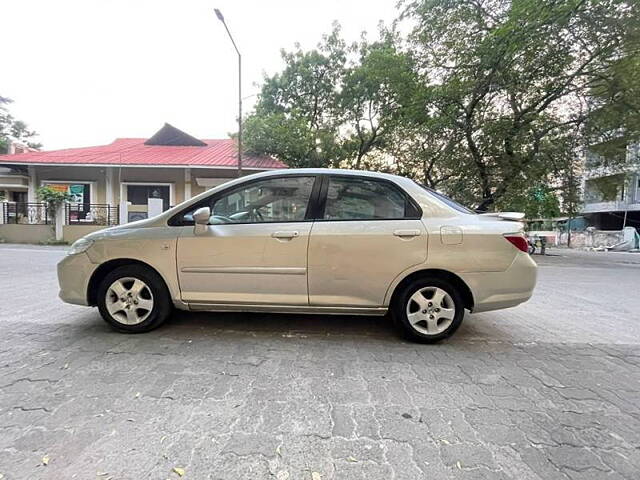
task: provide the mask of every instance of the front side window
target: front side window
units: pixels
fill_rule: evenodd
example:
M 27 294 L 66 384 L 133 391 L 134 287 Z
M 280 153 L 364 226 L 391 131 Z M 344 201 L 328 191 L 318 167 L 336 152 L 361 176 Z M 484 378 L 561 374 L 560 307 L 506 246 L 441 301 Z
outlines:
M 386 182 L 370 179 L 354 177 L 330 177 L 324 214 L 324 220 L 365 220 L 388 219 L 401 219 L 407 217 L 408 201 L 406 196 L 398 189 Z
M 252 223 L 275 222 L 287 222 L 304 221 L 315 179 L 314 177 L 288 177 L 268 179 L 251 183 L 237 188 L 219 196 L 214 195 L 208 203 L 202 204 L 186 213 L 183 217 L 183 223 L 189 223 L 193 221 L 192 215 L 195 210 L 203 206 L 208 206 L 211 210 L 210 224 Z

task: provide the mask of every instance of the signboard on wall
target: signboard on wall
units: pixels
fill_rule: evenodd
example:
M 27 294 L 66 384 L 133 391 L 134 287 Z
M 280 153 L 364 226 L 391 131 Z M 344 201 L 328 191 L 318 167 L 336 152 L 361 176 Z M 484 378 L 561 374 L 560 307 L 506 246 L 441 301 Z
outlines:
M 83 203 L 84 199 L 85 185 L 81 184 L 59 184 L 51 183 L 46 185 L 53 190 L 66 193 L 70 196 L 69 203 Z

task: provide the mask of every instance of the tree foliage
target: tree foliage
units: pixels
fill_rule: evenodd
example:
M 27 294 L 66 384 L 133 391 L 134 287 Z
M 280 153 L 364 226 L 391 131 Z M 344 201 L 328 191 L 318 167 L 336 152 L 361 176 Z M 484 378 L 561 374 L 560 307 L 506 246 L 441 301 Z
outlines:
M 45 185 L 38 188 L 36 192 L 37 196 L 46 206 L 49 216 L 55 219 L 58 208 L 63 204 L 71 200 L 70 194 L 65 191 L 57 190 Z
M 590 141 L 595 144 L 594 152 L 600 155 L 606 162 L 619 163 L 625 161 L 627 145 L 640 142 L 640 21 L 631 21 L 625 30 L 624 47 L 622 54 L 611 58 L 600 76 L 591 83 L 591 109 L 587 123 L 587 131 Z
M 314 51 L 283 52 L 285 70 L 266 79 L 254 113 L 247 120 L 246 142 L 250 151 L 275 155 L 291 166 L 341 166 L 392 171 L 411 177 L 483 210 L 521 205 L 535 214 L 534 192 L 556 192 L 563 210 L 577 204 L 580 165 L 578 161 L 587 130 L 604 129 L 616 123 L 634 126 L 638 104 L 638 49 L 633 46 L 638 30 L 640 5 L 629 0 L 419 0 L 402 2 L 402 14 L 391 28 L 381 28 L 378 40 L 346 45 L 337 26 Z M 556 207 L 543 200 L 544 210 L 556 212 Z M 592 113 L 596 104 L 599 117 Z
M 7 153 L 8 149 L 9 140 L 16 140 L 26 144 L 33 148 L 40 148 L 41 144 L 33 142 L 30 140 L 38 134 L 28 128 L 27 124 L 22 121 L 16 119 L 7 111 L 7 105 L 13 101 L 6 97 L 0 96 L 0 154 Z
M 348 46 L 340 36 L 340 28 L 336 24 L 332 33 L 324 37 L 317 49 L 305 52 L 298 47 L 294 52 L 281 52 L 285 67 L 282 72 L 266 78 L 254 112 L 245 122 L 246 149 L 250 152 L 275 155 L 291 166 L 373 168 L 384 168 L 384 160 L 371 154 L 385 151 L 400 122 L 400 109 L 415 89 L 416 76 L 408 57 L 398 51 L 390 34 L 371 44 L 364 39 L 359 43 Z

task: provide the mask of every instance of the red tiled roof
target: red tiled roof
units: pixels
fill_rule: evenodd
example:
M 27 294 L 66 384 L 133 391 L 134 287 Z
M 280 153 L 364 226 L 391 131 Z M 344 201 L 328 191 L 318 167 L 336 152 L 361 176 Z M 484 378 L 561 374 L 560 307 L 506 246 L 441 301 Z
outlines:
M 179 146 L 145 145 L 146 138 L 120 138 L 108 145 L 38 152 L 28 152 L 20 154 L 6 155 L 0 155 L 0 164 L 56 164 L 146 166 L 183 166 L 206 167 L 237 167 L 237 149 L 234 139 L 224 139 L 202 140 L 207 146 Z M 271 157 L 243 155 L 242 162 L 244 168 L 259 169 L 268 169 L 287 168 L 282 162 Z

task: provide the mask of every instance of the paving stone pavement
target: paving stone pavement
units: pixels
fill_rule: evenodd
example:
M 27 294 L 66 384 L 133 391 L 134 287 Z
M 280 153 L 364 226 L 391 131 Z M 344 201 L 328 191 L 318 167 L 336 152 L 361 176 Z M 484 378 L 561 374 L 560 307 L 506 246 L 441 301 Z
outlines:
M 640 317 L 639 311 L 640 257 L 568 253 L 540 259 L 540 284 L 533 299 L 523 306 L 501 312 L 469 315 L 455 337 L 438 345 L 416 345 L 399 340 L 386 318 L 283 315 L 179 314 L 161 329 L 145 335 L 121 335 L 110 330 L 93 309 L 65 305 L 58 300 L 54 266 L 64 251 L 53 248 L 0 245 L 0 473 L 3 479 L 178 479 L 173 467 L 184 468 L 184 479 L 545 479 L 640 479 Z

